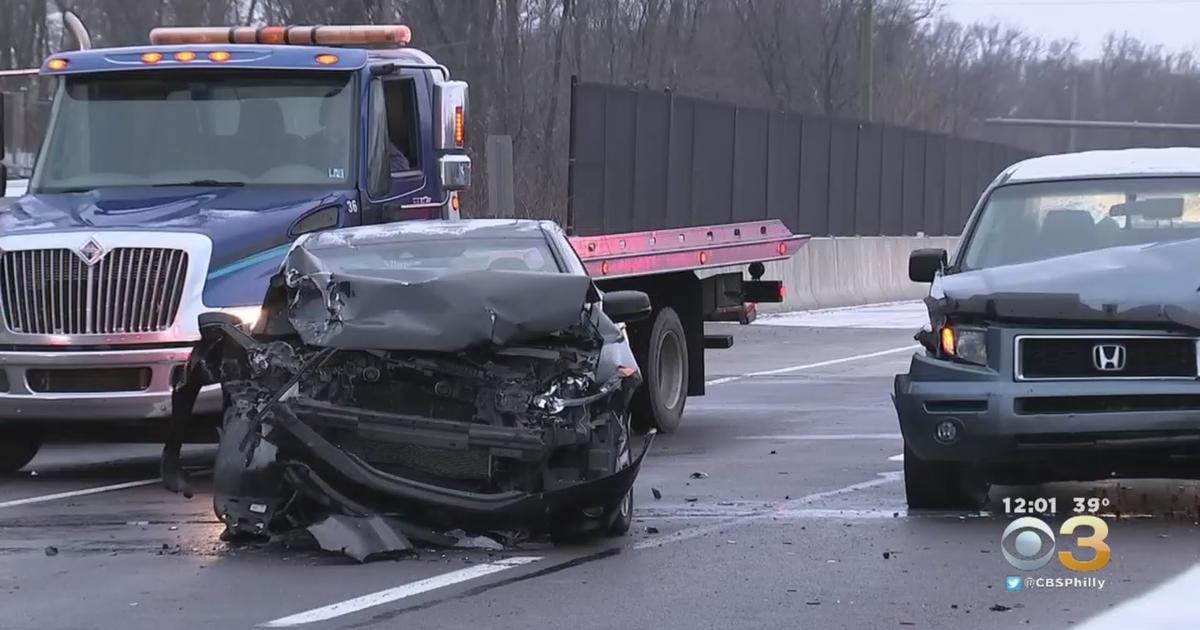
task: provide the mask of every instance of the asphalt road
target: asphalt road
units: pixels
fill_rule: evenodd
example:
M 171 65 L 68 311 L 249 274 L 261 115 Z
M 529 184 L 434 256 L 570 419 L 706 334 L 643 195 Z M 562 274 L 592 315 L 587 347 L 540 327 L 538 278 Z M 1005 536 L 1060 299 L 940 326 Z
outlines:
M 892 376 L 906 367 L 912 331 L 903 318 L 867 312 L 861 328 L 836 328 L 842 316 L 796 320 L 806 326 L 719 326 L 736 337 L 735 349 L 710 353 L 710 395 L 691 400 L 680 432 L 658 438 L 636 486 L 636 527 L 630 536 L 571 547 L 544 546 L 495 552 L 424 550 L 415 558 L 358 565 L 340 557 L 280 546 L 234 547 L 223 544 L 205 492 L 187 501 L 155 486 L 156 448 L 148 445 L 55 445 L 16 478 L 0 480 L 0 629 L 301 627 L 306 628 L 659 628 L 1066 628 L 1148 592 L 1195 565 L 1200 554 L 1199 497 L 1193 484 L 1167 481 L 1116 482 L 994 489 L 989 512 L 908 514 L 903 499 L 901 443 L 889 396 Z M 1075 577 L 1055 562 L 1030 575 L 1011 569 L 1000 554 L 1002 497 L 1035 496 L 1108 496 L 1113 511 L 1137 515 L 1111 520 L 1112 563 L 1092 576 L 1106 580 L 1103 588 L 1006 590 L 1005 576 Z M 189 463 L 202 468 L 211 449 L 202 447 L 190 451 Z

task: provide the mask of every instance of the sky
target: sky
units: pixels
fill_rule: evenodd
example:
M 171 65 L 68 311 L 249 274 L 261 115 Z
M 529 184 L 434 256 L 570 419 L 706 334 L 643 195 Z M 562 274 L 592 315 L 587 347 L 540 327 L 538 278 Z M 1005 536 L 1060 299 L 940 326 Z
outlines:
M 1082 56 L 1097 56 L 1106 35 L 1111 32 L 1127 32 L 1148 43 L 1159 44 L 1170 50 L 1200 52 L 1200 0 L 938 0 L 942 15 L 960 22 L 999 22 L 1018 26 L 1031 33 L 1050 39 L 1075 39 L 1080 43 Z

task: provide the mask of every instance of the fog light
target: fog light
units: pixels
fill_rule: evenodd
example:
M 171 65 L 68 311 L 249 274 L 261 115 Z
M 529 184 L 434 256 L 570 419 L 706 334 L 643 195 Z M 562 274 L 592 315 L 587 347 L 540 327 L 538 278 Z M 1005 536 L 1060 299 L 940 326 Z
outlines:
M 936 426 L 935 433 L 935 440 L 940 443 L 945 444 L 951 444 L 958 440 L 958 427 L 956 423 L 952 421 L 943 421 Z

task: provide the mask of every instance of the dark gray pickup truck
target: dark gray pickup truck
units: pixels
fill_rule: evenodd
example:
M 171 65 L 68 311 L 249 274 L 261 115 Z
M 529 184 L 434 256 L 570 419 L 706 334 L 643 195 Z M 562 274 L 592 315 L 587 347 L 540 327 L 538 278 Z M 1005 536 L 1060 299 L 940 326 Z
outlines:
M 894 400 L 905 445 L 904 460 L 907 501 L 912 508 L 973 508 L 985 501 L 988 485 L 1146 477 L 1200 478 L 1200 369 L 1196 347 L 1200 339 L 1200 149 L 1137 149 L 1049 156 L 1018 163 L 1001 174 L 985 192 L 965 228 L 960 246 L 952 259 L 942 250 L 916 250 L 908 261 L 911 280 L 932 283 L 927 299 L 931 325 L 916 335 L 925 350 L 914 355 L 908 372 L 895 377 Z

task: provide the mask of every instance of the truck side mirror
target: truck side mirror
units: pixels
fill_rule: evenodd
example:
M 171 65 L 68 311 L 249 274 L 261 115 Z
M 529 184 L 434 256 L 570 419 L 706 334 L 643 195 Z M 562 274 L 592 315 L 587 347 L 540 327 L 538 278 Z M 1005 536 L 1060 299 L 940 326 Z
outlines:
M 640 291 L 624 290 L 603 293 L 603 309 L 606 315 L 616 323 L 639 321 L 648 317 L 652 311 L 650 297 L 645 293 Z
M 450 192 L 464 190 L 470 187 L 472 168 L 471 159 L 465 155 L 446 155 L 438 159 L 438 171 L 440 183 L 443 189 Z
M 939 272 L 947 266 L 948 258 L 946 250 L 942 249 L 917 249 L 910 254 L 908 272 L 910 280 L 919 283 L 931 283 Z
M 458 151 L 465 150 L 465 140 L 468 110 L 468 84 L 462 81 L 446 81 L 434 84 L 434 98 L 436 115 L 434 145 L 438 151 Z
M 0 164 L 0 198 L 7 196 L 7 183 L 8 177 L 7 168 L 4 164 Z

